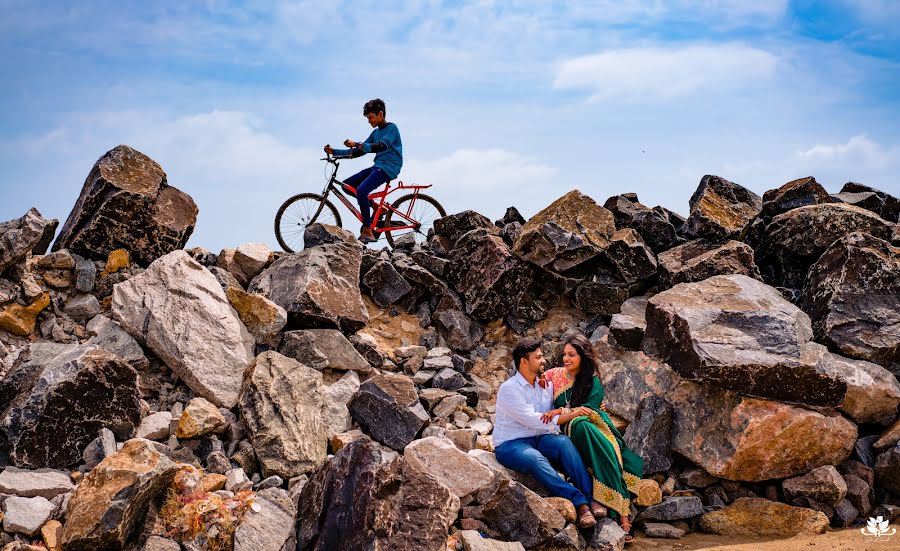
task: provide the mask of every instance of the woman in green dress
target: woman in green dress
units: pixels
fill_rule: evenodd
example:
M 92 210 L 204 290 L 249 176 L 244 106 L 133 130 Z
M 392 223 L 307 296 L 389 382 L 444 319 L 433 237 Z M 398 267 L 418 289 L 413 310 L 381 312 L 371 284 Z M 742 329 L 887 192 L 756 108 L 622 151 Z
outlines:
M 632 537 L 629 515 L 632 491 L 636 491 L 643 474 L 643 459 L 625 446 L 622 436 L 614 426 L 603 406 L 604 392 L 602 384 L 597 376 L 597 362 L 591 342 L 583 334 L 574 334 L 564 341 L 563 367 L 551 369 L 545 373 L 545 378 L 553 383 L 555 409 L 545 414 L 547 420 L 559 414 L 566 414 L 573 408 L 588 407 L 589 415 L 576 417 L 561 427 L 565 434 L 570 437 L 578 450 L 593 479 L 593 498 L 608 509 L 613 518 L 620 517 L 623 529 Z

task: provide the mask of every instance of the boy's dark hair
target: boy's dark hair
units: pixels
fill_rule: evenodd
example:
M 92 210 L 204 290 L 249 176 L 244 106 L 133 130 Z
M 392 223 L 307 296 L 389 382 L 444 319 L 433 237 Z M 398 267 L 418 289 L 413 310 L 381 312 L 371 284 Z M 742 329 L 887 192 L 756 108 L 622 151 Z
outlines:
M 364 116 L 368 115 L 370 113 L 376 114 L 376 115 L 380 112 L 386 114 L 386 107 L 384 101 L 380 99 L 376 98 L 369 101 L 365 103 L 363 112 Z
M 518 341 L 513 349 L 512 353 L 514 366 L 514 370 L 518 370 L 522 359 L 527 357 L 527 355 L 541 347 L 541 340 L 533 337 L 527 337 Z

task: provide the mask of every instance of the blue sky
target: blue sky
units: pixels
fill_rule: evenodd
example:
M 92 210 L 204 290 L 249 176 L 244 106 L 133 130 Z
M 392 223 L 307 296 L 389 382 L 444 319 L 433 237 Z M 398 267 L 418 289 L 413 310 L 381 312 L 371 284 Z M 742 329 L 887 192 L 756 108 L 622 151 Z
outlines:
M 760 193 L 793 179 L 812 174 L 831 192 L 852 179 L 900 196 L 900 4 L 892 0 L 815 2 L 709 0 L 552 2 L 547 1 L 297 2 L 53 2 L 0 0 L 0 221 L 20 216 L 31 207 L 64 221 L 94 161 L 121 142 L 146 153 L 164 166 L 170 183 L 193 196 L 201 211 L 191 244 L 215 250 L 253 240 L 275 245 L 271 221 L 280 202 L 295 193 L 322 189 L 321 145 L 366 137 L 370 130 L 360 111 L 365 100 L 381 96 L 403 136 L 405 160 L 401 181 L 434 184 L 433 193 L 451 212 L 472 208 L 496 219 L 511 204 L 528 216 L 575 187 L 602 203 L 610 195 L 633 191 L 650 207 L 659 204 L 686 215 L 688 199 L 704 174 L 718 174 Z M 344 176 L 369 164 L 365 157 L 342 166 Z

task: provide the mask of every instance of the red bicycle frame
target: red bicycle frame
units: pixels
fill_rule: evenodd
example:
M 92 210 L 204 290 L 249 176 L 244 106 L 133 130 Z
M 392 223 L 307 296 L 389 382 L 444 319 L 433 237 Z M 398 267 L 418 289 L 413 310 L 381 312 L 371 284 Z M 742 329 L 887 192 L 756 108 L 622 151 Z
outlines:
M 386 183 L 383 191 L 371 193 L 369 199 L 374 211 L 372 215 L 371 229 L 377 233 L 406 229 L 417 230 L 421 223 L 410 216 L 420 190 L 431 187 L 431 185 L 405 185 L 401 180 L 392 188 L 390 182 Z M 345 194 L 340 192 L 334 184 L 340 184 L 343 189 L 355 196 L 357 189 L 333 177 L 327 187 L 326 196 L 329 191 L 333 191 L 339 199 L 354 215 L 362 223 L 362 216 L 357 206 L 348 199 Z M 409 189 L 414 190 L 412 199 L 404 212 L 395 208 L 386 200 L 387 196 L 400 189 Z M 406 220 L 407 225 L 393 225 L 389 227 L 377 228 L 377 222 L 384 211 L 390 211 Z M 372 199 L 381 199 L 376 204 Z

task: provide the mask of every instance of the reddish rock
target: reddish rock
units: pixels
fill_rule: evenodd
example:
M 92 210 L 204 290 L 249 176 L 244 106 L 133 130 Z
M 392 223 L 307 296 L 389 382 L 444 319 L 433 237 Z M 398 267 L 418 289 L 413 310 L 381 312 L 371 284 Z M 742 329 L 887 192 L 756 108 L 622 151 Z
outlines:
M 702 178 L 699 186 L 690 199 L 690 213 L 684 228 L 685 235 L 690 238 L 708 238 L 714 240 L 724 240 L 738 236 L 759 213 L 762 207 L 762 199 L 748 189 L 717 176 L 707 175 Z

